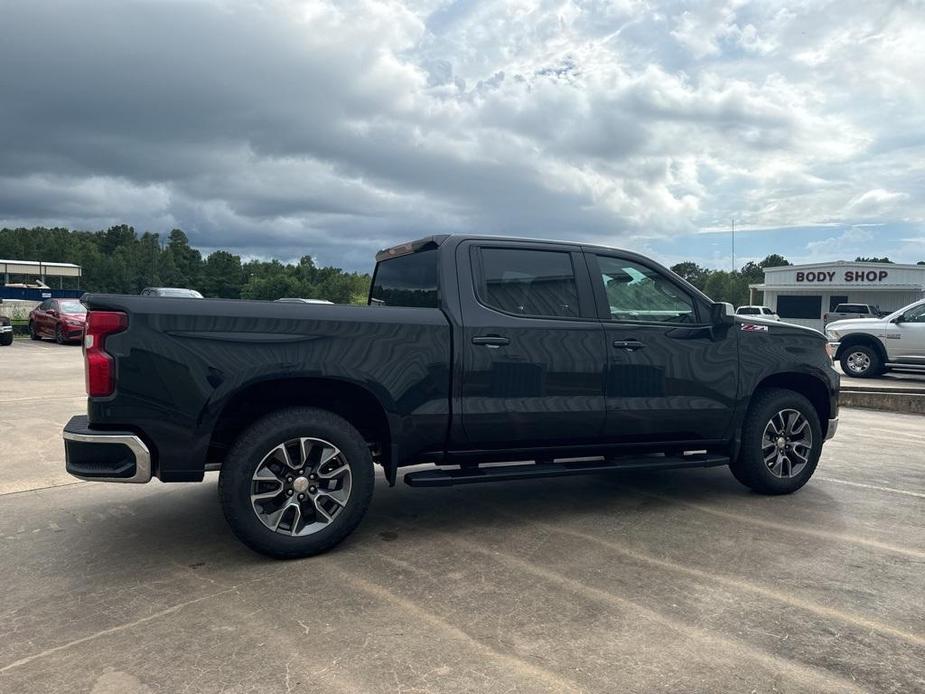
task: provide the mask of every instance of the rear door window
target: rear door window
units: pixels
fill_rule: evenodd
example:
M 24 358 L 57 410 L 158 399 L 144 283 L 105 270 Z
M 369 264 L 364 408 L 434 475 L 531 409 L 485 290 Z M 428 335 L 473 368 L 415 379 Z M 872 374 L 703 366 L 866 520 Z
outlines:
M 480 270 L 477 289 L 481 302 L 487 306 L 503 312 L 521 316 L 551 318 L 575 318 L 580 316 L 578 289 L 571 254 L 566 251 L 533 250 L 518 248 L 480 248 Z

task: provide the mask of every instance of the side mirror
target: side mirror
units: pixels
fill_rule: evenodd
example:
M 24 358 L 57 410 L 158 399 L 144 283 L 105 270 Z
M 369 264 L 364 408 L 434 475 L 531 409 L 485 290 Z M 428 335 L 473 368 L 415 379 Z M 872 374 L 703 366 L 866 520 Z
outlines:
M 896 317 L 893 321 L 895 324 L 899 324 L 905 322 L 905 318 L 904 314 L 900 314 L 900 315 Z
M 730 325 L 734 322 L 735 310 L 731 303 L 725 302 L 713 302 L 710 307 L 710 320 L 713 325 Z

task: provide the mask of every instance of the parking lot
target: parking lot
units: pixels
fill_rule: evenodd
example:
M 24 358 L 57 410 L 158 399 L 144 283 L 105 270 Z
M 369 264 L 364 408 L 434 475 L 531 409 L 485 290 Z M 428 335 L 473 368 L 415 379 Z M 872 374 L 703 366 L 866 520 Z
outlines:
M 388 488 L 382 480 L 363 526 L 330 554 L 297 562 L 275 562 L 248 551 L 230 535 L 219 508 L 214 473 L 203 484 L 130 486 L 78 482 L 64 473 L 60 428 L 84 407 L 80 347 L 19 341 L 0 352 L 0 692 L 90 692 L 272 691 L 401 692 L 907 691 L 925 690 L 925 420 L 921 416 L 843 409 L 839 435 L 827 445 L 817 475 L 801 492 L 788 497 L 762 497 L 745 490 L 724 469 L 596 476 L 443 489 Z

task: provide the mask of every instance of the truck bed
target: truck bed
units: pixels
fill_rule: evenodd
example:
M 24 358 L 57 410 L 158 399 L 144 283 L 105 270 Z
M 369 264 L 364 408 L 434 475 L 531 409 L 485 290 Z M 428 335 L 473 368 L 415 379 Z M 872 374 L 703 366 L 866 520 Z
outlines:
M 152 465 L 162 481 L 201 480 L 206 460 L 221 454 L 222 431 L 212 431 L 226 407 L 242 407 L 246 413 L 247 398 L 283 398 L 295 388 L 312 388 L 313 379 L 336 379 L 348 386 L 368 390 L 381 404 L 392 430 L 401 434 L 389 443 L 399 456 L 403 447 L 443 449 L 449 421 L 451 342 L 449 323 L 440 309 L 299 304 L 238 300 L 167 298 L 92 294 L 83 299 L 90 310 L 122 311 L 128 315 L 128 330 L 108 337 L 105 349 L 114 357 L 119 389 L 109 398 L 90 398 L 88 406 L 88 425 L 99 429 L 132 427 L 155 442 Z

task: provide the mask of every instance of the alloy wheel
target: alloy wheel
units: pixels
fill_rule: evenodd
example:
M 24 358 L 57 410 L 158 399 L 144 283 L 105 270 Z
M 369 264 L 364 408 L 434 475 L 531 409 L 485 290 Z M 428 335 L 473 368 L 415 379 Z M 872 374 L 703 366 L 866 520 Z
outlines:
M 762 454 L 765 464 L 774 476 L 783 479 L 795 477 L 800 474 L 809 462 L 813 444 L 812 428 L 807 418 L 796 409 L 785 409 L 776 413 L 766 425 L 762 439 Z
M 250 495 L 252 507 L 262 524 L 274 532 L 294 536 L 306 536 L 320 531 L 329 526 L 344 510 L 349 499 L 352 485 L 351 469 L 341 451 L 331 443 L 317 438 L 301 437 L 289 440 L 271 449 L 263 458 L 253 474 Z
M 850 371 L 855 374 L 861 374 L 865 373 L 870 369 L 871 363 L 870 357 L 866 352 L 856 351 L 849 354 L 846 361 L 847 366 Z

